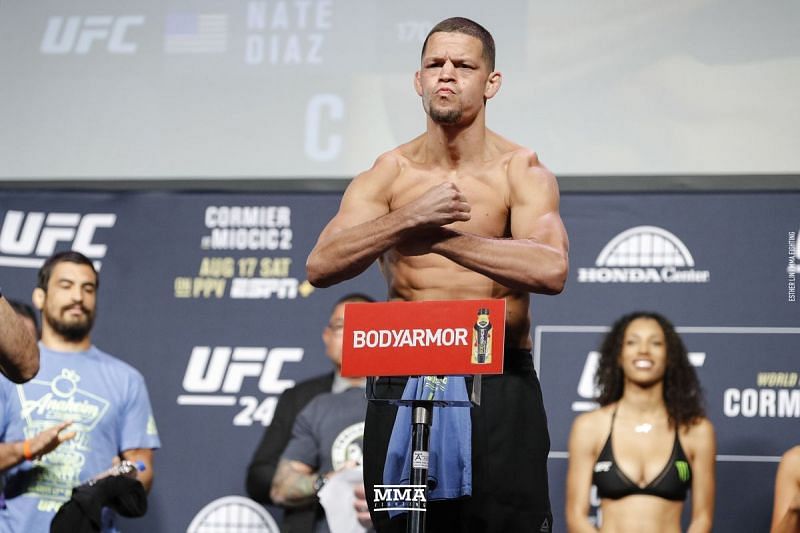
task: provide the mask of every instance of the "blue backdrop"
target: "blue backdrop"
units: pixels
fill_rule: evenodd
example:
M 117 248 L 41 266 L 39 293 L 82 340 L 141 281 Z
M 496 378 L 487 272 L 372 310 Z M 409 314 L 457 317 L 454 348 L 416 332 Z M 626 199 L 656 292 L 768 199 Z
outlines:
M 8 297 L 29 301 L 38 265 L 52 252 L 73 247 L 87 254 L 100 265 L 101 284 L 94 340 L 98 346 L 137 367 L 147 380 L 164 448 L 156 453 L 155 480 L 148 516 L 124 523 L 126 531 L 205 531 L 212 523 L 228 520 L 228 531 L 272 531 L 280 513 L 243 500 L 245 469 L 282 390 L 297 380 L 328 371 L 329 364 L 322 351 L 321 330 L 336 299 L 348 291 L 364 291 L 381 300 L 385 287 L 375 266 L 357 279 L 331 289 L 315 290 L 305 282 L 304 261 L 322 227 L 337 210 L 339 194 L 275 194 L 0 191 L 0 283 Z M 671 318 L 683 334 L 706 393 L 708 413 L 718 432 L 718 488 L 715 531 L 761 531 L 768 527 L 776 462 L 781 453 L 800 440 L 800 353 L 800 308 L 796 301 L 793 269 L 800 216 L 800 193 L 747 193 L 563 194 L 562 213 L 571 241 L 569 281 L 563 295 L 533 297 L 532 311 L 535 357 L 542 381 L 552 441 L 550 484 L 557 531 L 564 531 L 563 509 L 567 435 L 575 414 L 591 407 L 593 356 L 606 327 L 621 314 L 636 309 L 654 309 Z

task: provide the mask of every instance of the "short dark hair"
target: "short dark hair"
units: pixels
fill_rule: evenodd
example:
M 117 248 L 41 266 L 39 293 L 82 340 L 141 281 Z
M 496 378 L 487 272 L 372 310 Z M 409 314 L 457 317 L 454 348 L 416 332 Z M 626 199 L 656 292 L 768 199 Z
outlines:
M 430 31 L 426 37 L 422 47 L 421 58 L 424 57 L 425 50 L 429 39 L 431 35 L 438 32 L 449 33 L 462 33 L 476 38 L 481 41 L 483 50 L 483 57 L 487 63 L 490 71 L 494 71 L 495 63 L 495 43 L 491 33 L 478 23 L 463 17 L 453 17 L 444 20 L 435 25 Z
M 31 319 L 33 322 L 38 333 L 39 327 L 37 316 L 35 311 L 32 306 L 22 302 L 15 300 L 8 300 L 9 304 L 18 316 L 19 315 Z
M 54 268 L 58 263 L 67 262 L 89 266 L 95 274 L 95 286 L 99 288 L 99 275 L 90 259 L 81 253 L 73 250 L 62 252 L 53 255 L 47 259 L 38 272 L 38 276 L 37 287 L 46 291 Z
M 670 321 L 660 314 L 648 311 L 637 311 L 623 316 L 616 321 L 604 339 L 600 348 L 600 358 L 595 380 L 600 392 L 597 402 L 603 407 L 619 400 L 624 393 L 624 375 L 618 361 L 622 348 L 626 329 L 634 320 L 642 318 L 655 320 L 660 326 L 665 336 L 667 356 L 666 369 L 663 382 L 663 396 L 670 422 L 678 426 L 689 426 L 705 415 L 703 405 L 703 393 L 695 371 L 688 358 L 688 352 L 681 338 Z

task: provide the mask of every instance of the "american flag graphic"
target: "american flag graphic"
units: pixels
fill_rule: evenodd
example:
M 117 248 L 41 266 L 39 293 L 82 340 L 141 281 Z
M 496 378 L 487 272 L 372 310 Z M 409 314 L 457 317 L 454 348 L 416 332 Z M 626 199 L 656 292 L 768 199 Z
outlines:
M 165 31 L 165 53 L 172 54 L 222 53 L 227 50 L 228 30 L 228 14 L 220 14 L 169 13 L 167 17 Z

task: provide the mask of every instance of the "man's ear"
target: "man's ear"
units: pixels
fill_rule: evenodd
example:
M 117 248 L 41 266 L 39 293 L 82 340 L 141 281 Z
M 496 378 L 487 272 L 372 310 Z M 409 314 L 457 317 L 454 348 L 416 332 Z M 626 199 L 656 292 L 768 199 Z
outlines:
M 43 308 L 46 294 L 44 290 L 38 287 L 33 290 L 32 297 L 32 301 L 34 305 L 40 312 Z
M 330 329 L 326 326 L 323 330 L 322 336 L 323 343 L 327 344 L 330 340 L 330 336 L 331 334 Z
M 502 82 L 502 73 L 498 71 L 493 71 L 489 76 L 486 82 L 484 97 L 488 99 L 492 98 L 499 90 L 501 86 Z
M 419 96 L 422 96 L 423 94 L 422 86 L 420 80 L 420 73 L 418 70 L 415 74 L 414 79 L 414 86 L 415 90 Z

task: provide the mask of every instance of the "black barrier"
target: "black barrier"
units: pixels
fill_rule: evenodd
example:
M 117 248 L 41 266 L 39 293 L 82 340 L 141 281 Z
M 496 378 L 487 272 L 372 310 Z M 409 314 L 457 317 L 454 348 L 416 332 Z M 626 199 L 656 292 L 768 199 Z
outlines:
M 156 477 L 147 517 L 123 523 L 126 531 L 181 532 L 224 519 L 233 531 L 238 523 L 262 524 L 263 532 L 276 532 L 274 518 L 259 505 L 243 500 L 245 468 L 273 411 L 278 395 L 295 381 L 329 370 L 319 337 L 336 298 L 355 289 L 384 299 L 386 290 L 375 267 L 357 279 L 328 290 L 315 290 L 305 282 L 305 260 L 320 230 L 338 208 L 339 194 L 120 193 L 1 191 L 0 202 L 0 285 L 8 297 L 29 301 L 39 263 L 52 252 L 75 246 L 99 263 L 101 280 L 94 340 L 98 346 L 137 367 L 147 380 L 163 445 L 155 460 Z M 656 309 L 678 325 L 699 373 L 718 438 L 718 486 L 715 531 L 760 531 L 768 526 L 777 456 L 799 440 L 800 309 L 794 287 L 795 244 L 800 223 L 800 193 L 598 194 L 568 193 L 562 197 L 562 212 L 570 237 L 570 277 L 563 295 L 532 297 L 533 337 L 552 438 L 550 472 L 555 531 L 564 531 L 563 514 L 566 439 L 574 415 L 590 407 L 592 357 L 604 330 L 617 316 L 635 309 Z

